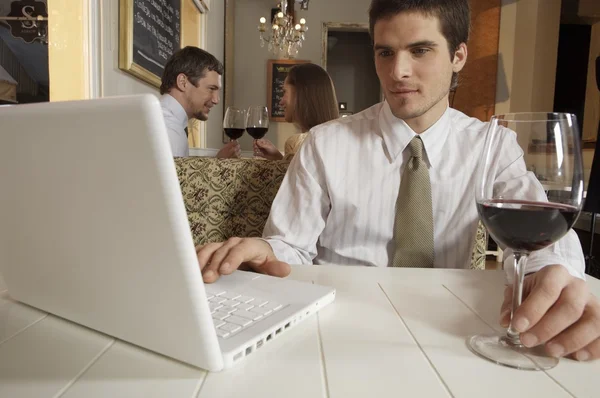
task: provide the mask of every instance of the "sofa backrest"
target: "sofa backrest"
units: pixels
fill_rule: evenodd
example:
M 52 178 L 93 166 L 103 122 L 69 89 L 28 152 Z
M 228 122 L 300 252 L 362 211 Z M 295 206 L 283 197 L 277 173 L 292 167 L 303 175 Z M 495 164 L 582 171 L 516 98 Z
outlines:
M 177 171 L 192 233 L 196 245 L 223 241 L 231 237 L 260 237 L 269 214 L 272 202 L 280 186 L 288 166 L 289 161 L 269 161 L 250 159 L 224 159 L 192 157 L 175 159 Z
M 260 237 L 269 214 L 271 205 L 285 174 L 290 161 L 266 161 L 258 159 L 221 159 L 197 157 L 175 158 L 175 160 L 180 184 L 195 245 L 224 241 L 231 237 Z M 480 222 L 473 251 L 471 269 L 485 269 L 485 253 L 487 242 L 485 229 Z

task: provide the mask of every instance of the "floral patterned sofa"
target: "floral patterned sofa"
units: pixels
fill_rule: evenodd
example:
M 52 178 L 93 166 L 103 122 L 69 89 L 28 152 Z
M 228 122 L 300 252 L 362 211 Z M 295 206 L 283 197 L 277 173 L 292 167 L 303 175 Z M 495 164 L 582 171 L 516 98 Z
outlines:
M 290 161 L 269 161 L 249 159 L 222 159 L 198 157 L 175 158 L 178 175 L 192 233 L 196 245 L 222 241 L 234 236 L 243 237 L 258 237 L 262 235 L 262 231 L 269 214 L 271 204 L 278 190 Z M 478 269 L 485 269 L 485 257 L 486 235 L 485 230 L 480 222 L 473 253 L 471 268 Z

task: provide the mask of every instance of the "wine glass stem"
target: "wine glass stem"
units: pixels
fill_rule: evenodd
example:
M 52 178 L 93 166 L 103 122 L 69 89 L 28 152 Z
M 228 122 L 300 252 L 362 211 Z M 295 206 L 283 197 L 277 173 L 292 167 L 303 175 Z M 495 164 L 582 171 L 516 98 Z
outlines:
M 523 280 L 524 280 L 525 266 L 527 255 L 519 252 L 514 252 L 514 267 L 513 288 L 513 292 L 510 324 L 507 331 L 507 339 L 510 344 L 515 345 L 522 345 L 519 336 L 519 332 L 513 328 L 512 321 L 517 308 L 521 305 L 522 300 Z

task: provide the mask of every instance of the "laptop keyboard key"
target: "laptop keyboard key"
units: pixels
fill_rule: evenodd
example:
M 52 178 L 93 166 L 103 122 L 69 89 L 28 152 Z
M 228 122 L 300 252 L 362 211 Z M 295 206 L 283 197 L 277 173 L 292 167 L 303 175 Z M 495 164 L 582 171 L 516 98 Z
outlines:
M 228 301 L 227 299 L 219 296 L 217 296 L 210 299 L 209 298 L 209 302 L 216 303 L 216 304 L 220 304 L 226 301 Z
M 213 317 L 213 321 L 215 329 L 216 328 L 218 328 L 226 323 L 226 322 L 217 318 Z
M 255 307 L 253 308 L 248 311 L 253 312 L 263 315 L 264 317 L 272 312 L 270 309 L 262 307 Z
M 238 310 L 240 310 L 247 311 L 254 307 L 254 306 L 250 304 L 242 303 L 235 308 Z
M 255 312 L 254 313 L 242 310 L 236 310 L 235 312 L 231 313 L 231 315 L 240 317 L 252 320 L 254 321 L 259 319 L 263 317 L 263 315 Z
M 230 313 L 236 310 L 236 308 L 227 306 L 223 306 L 219 308 L 219 311 L 223 312 Z
M 278 303 L 272 301 L 262 306 L 262 308 L 266 308 L 275 311 L 283 307 L 282 306 L 282 305 Z
M 241 329 L 241 326 L 236 324 L 231 323 L 227 323 L 219 327 L 219 329 L 229 331 L 227 332 L 233 333 Z
M 230 334 L 230 332 L 222 329 L 216 329 L 216 332 L 219 337 L 225 338 L 229 336 Z
M 219 309 L 223 307 L 221 304 L 220 304 L 209 302 L 209 307 L 212 313 Z
M 212 315 L 213 319 L 217 319 L 222 320 L 228 317 L 229 315 L 229 313 L 218 310 L 219 311 L 215 311 Z
M 248 303 L 253 301 L 254 299 L 253 297 L 245 296 L 241 296 L 235 299 L 243 303 Z
M 234 307 L 240 305 L 238 304 L 242 304 L 241 303 L 235 300 L 228 300 L 221 303 L 225 306 Z
M 228 316 L 227 321 L 228 323 L 232 323 L 243 327 L 247 326 L 253 322 L 252 320 L 233 315 L 229 317 Z
M 236 298 L 240 297 L 240 295 L 236 293 L 232 292 L 224 292 L 221 296 L 226 298 L 230 300 L 236 299 Z

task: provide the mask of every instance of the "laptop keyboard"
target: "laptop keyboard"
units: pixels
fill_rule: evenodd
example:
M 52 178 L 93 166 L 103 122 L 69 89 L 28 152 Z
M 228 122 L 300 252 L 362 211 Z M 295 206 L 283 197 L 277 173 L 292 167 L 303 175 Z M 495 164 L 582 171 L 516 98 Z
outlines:
M 284 307 L 282 304 L 272 301 L 265 300 L 260 298 L 247 296 L 230 291 L 214 291 L 207 286 L 207 297 L 217 335 L 222 338 L 228 338 L 234 335 L 280 310 Z

